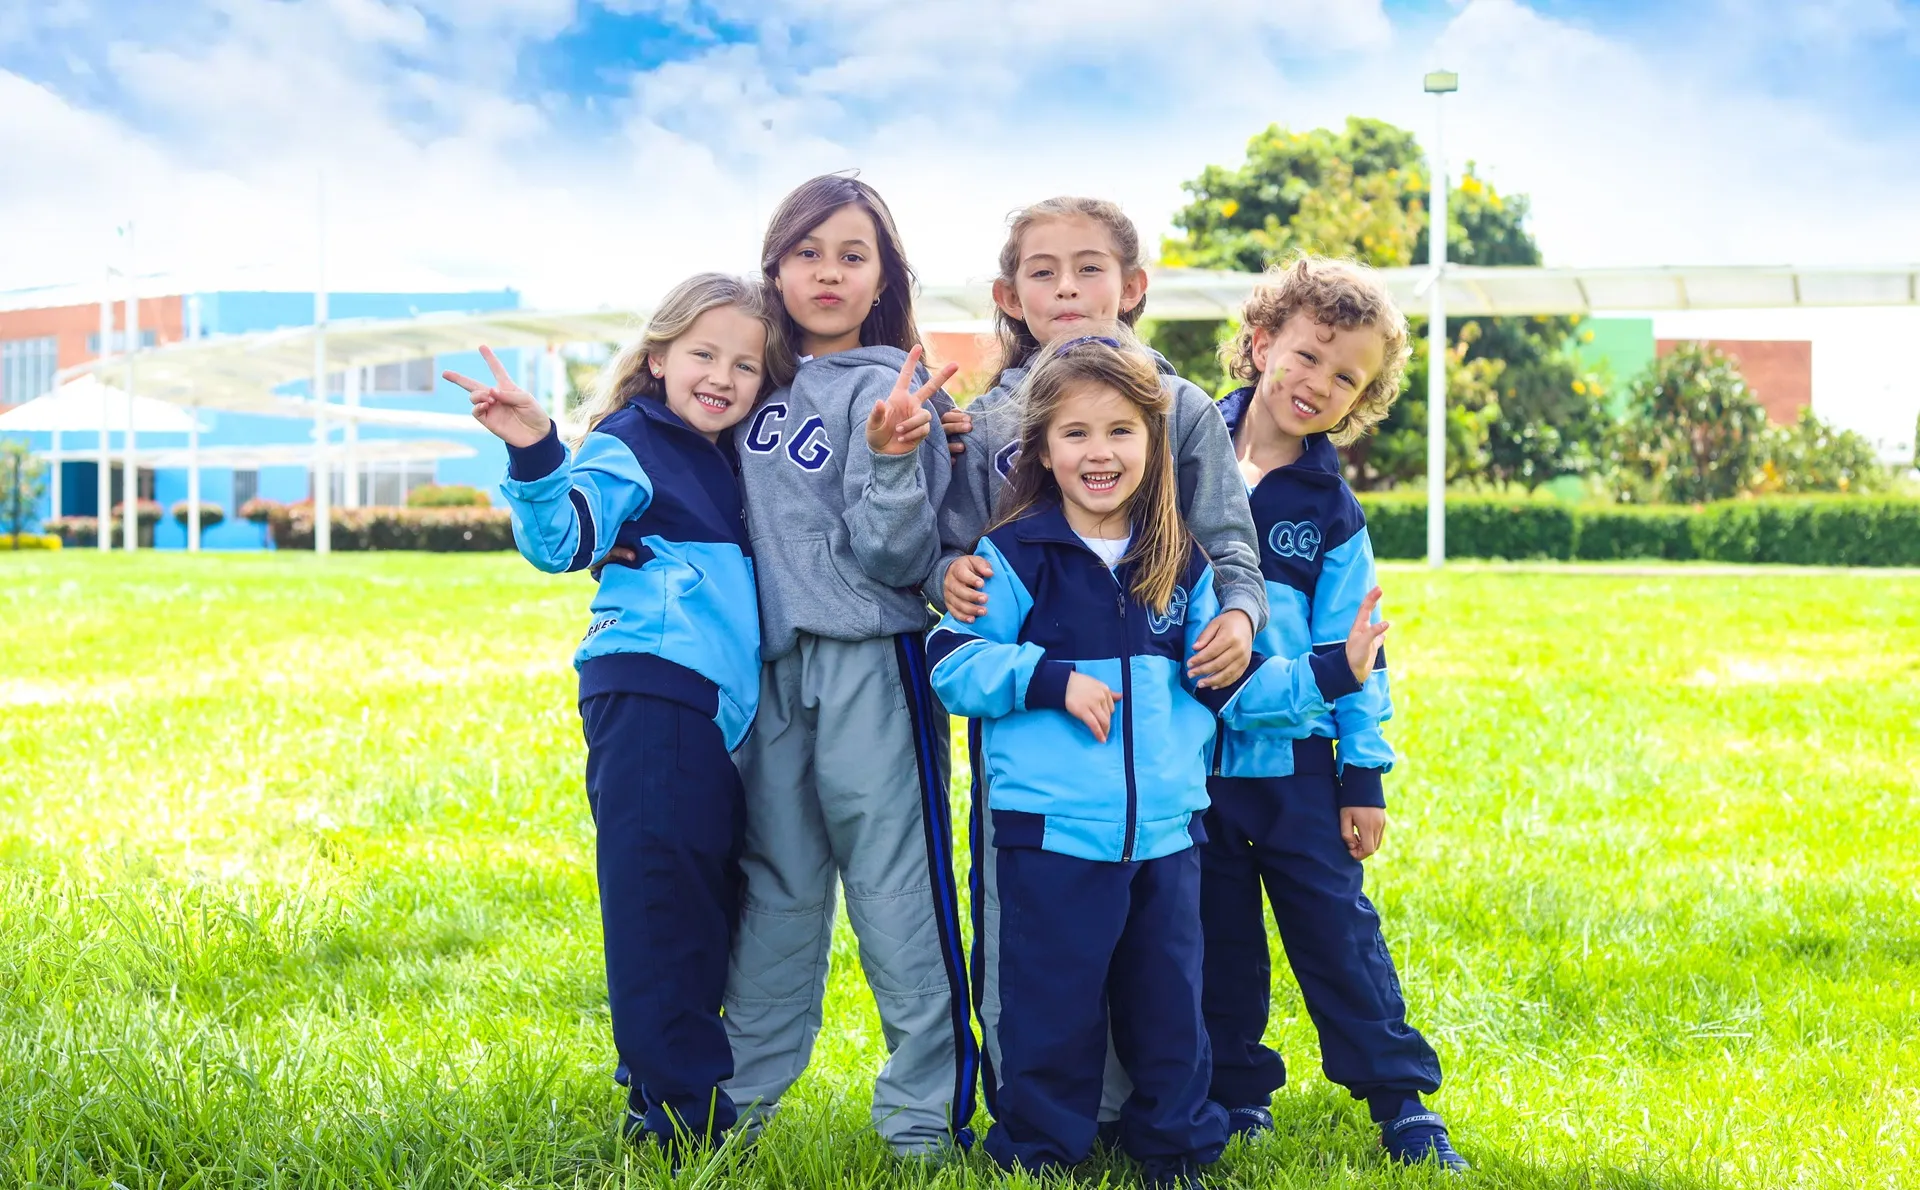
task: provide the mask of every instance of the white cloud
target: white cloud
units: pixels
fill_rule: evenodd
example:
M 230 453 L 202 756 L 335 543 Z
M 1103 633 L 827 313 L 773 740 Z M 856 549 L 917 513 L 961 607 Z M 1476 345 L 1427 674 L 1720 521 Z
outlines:
M 255 263 L 288 288 L 312 283 L 315 175 L 328 171 L 330 277 L 341 287 L 517 284 L 541 305 L 643 300 L 698 267 L 752 268 L 764 218 L 781 193 L 811 173 L 856 166 L 890 198 L 922 276 L 947 282 L 990 270 L 1010 208 L 1058 192 L 1116 197 L 1155 238 L 1182 200 L 1179 184 L 1209 163 L 1238 161 L 1247 138 L 1273 120 L 1305 128 L 1373 114 L 1429 135 L 1432 102 L 1418 92 L 1419 73 L 1441 63 L 1462 71 L 1463 91 L 1448 99 L 1448 146 L 1504 188 L 1533 195 L 1536 233 L 1552 262 L 1585 264 L 1920 258 L 1920 228 L 1905 216 L 1920 164 L 1910 133 L 1884 128 L 1866 143 L 1816 111 L 1675 70 L 1661 55 L 1502 0 L 1475 0 L 1454 13 L 1436 44 L 1396 34 L 1377 5 L 1265 0 L 1199 0 L 1186 6 L 1118 0 L 1099 9 L 1023 2 L 894 4 L 870 0 L 730 0 L 700 7 L 721 26 L 760 28 L 757 45 L 722 45 L 635 77 L 611 127 L 583 133 L 563 106 L 515 99 L 512 70 L 517 51 L 568 26 L 574 6 L 562 0 L 312 0 L 299 4 L 221 0 L 219 32 L 186 45 L 119 44 L 101 59 L 134 116 L 109 115 L 14 75 L 0 74 L 0 226 L 41 229 L 9 240 L 0 288 L 95 276 L 116 222 L 135 215 L 147 265 L 192 276 Z M 693 24 L 693 8 L 669 1 L 625 6 Z M 1860 3 L 1846 27 L 1871 29 L 1877 6 Z

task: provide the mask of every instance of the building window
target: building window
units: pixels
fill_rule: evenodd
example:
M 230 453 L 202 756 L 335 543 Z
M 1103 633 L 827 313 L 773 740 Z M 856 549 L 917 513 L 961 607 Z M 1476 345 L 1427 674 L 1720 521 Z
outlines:
M 21 404 L 43 395 L 52 390 L 57 369 L 57 338 L 49 336 L 0 342 L 0 400 L 10 404 Z
M 233 473 L 233 508 L 236 515 L 245 504 L 257 497 L 259 484 L 259 470 L 243 470 L 235 469 Z
M 423 461 L 374 461 L 361 464 L 359 478 L 359 504 L 364 507 L 374 506 L 405 507 L 408 494 L 415 489 L 435 482 L 435 466 L 431 460 Z M 332 471 L 329 489 L 330 499 L 335 507 L 343 507 L 346 488 L 344 468 Z
M 127 339 L 125 331 L 114 331 L 109 335 L 107 353 L 112 354 L 124 351 Z M 143 349 L 156 347 L 158 342 L 156 329 L 143 329 L 140 333 L 140 341 Z M 87 337 L 87 352 L 96 357 L 102 354 L 100 347 L 100 335 L 96 332 Z
M 431 392 L 434 386 L 434 359 L 429 357 L 379 365 L 372 368 L 371 382 L 367 387 L 370 391 L 380 393 Z

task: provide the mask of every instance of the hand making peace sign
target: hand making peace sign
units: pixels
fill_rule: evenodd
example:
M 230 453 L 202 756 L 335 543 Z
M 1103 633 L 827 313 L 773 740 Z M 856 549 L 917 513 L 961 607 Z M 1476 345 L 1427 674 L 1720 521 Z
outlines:
M 926 384 L 917 389 L 913 387 L 914 372 L 923 354 L 922 348 L 917 346 L 910 351 L 891 392 L 887 398 L 876 403 L 868 418 L 866 434 L 869 449 L 878 454 L 899 455 L 911 453 L 930 432 L 932 412 L 924 407 L 927 400 L 958 372 L 957 365 L 947 364 Z
M 495 383 L 490 387 L 454 371 L 443 371 L 442 377 L 468 391 L 473 405 L 473 415 L 484 426 L 510 446 L 523 448 L 535 445 L 547 437 L 552 421 L 533 396 L 517 386 L 489 347 L 483 345 L 478 349 L 492 372 Z

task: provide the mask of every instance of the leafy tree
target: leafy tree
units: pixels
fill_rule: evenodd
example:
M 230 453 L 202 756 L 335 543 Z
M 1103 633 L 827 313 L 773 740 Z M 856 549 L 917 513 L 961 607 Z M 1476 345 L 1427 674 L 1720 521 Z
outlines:
M 1193 200 L 1174 217 L 1183 234 L 1163 240 L 1162 265 L 1257 271 L 1300 251 L 1355 259 L 1379 267 L 1405 266 L 1426 260 L 1428 232 L 1426 163 L 1413 134 L 1381 121 L 1353 118 L 1340 133 L 1324 128 L 1298 134 L 1275 125 L 1250 140 L 1245 163 L 1232 169 L 1211 165 L 1184 187 Z M 1599 379 L 1581 368 L 1569 348 L 1574 319 L 1450 319 L 1449 426 L 1449 476 L 1530 486 L 1590 467 L 1602 422 Z M 1449 198 L 1448 256 L 1451 262 L 1487 266 L 1539 264 L 1540 252 L 1524 226 L 1529 210 L 1526 196 L 1503 196 L 1469 167 Z M 1361 486 L 1391 486 L 1425 474 L 1425 357 L 1417 349 L 1407 392 L 1374 436 L 1349 448 L 1352 477 Z M 1221 324 L 1167 323 L 1147 328 L 1153 343 L 1187 377 L 1217 392 L 1225 380 L 1211 354 L 1222 333 Z M 1499 363 L 1456 378 L 1453 369 L 1483 360 Z
M 1866 492 L 1882 490 L 1891 483 L 1891 471 L 1882 465 L 1873 444 L 1860 434 L 1830 426 L 1818 418 L 1810 408 L 1803 408 L 1792 427 L 1768 426 L 1760 449 L 1760 473 L 1756 489 L 1762 492 Z
M 45 464 L 31 453 L 25 443 L 15 440 L 0 442 L 0 531 L 16 538 L 31 531 L 38 522 L 37 503 L 46 490 Z
M 1768 426 L 1765 414 L 1736 365 L 1717 349 L 1698 343 L 1683 343 L 1662 359 L 1631 387 L 1627 411 L 1616 427 L 1610 452 L 1616 495 L 1624 501 L 1696 503 L 1728 498 L 1760 486 Z

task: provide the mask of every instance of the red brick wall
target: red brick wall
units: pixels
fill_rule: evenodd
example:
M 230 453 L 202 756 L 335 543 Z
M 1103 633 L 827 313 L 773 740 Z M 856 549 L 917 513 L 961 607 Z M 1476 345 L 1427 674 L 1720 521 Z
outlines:
M 0 341 L 55 336 L 57 340 L 57 366 L 63 369 L 94 358 L 88 350 L 88 337 L 99 332 L 99 308 L 96 304 L 0 311 Z M 140 299 L 139 320 L 142 331 L 155 330 L 158 344 L 178 342 L 184 338 L 184 303 L 179 295 Z M 112 308 L 115 331 L 124 328 L 124 301 L 116 301 Z
M 1718 350 L 1735 362 L 1772 422 L 1788 426 L 1798 417 L 1799 411 L 1811 405 L 1812 374 L 1811 369 L 1812 343 L 1804 341 L 1701 340 L 1705 344 Z M 1665 357 L 1683 340 L 1660 339 L 1656 341 L 1656 355 Z

